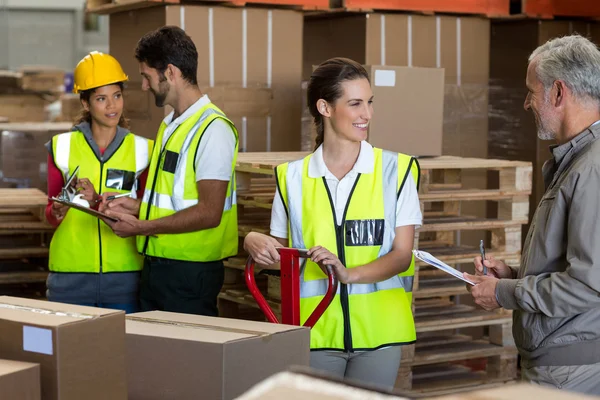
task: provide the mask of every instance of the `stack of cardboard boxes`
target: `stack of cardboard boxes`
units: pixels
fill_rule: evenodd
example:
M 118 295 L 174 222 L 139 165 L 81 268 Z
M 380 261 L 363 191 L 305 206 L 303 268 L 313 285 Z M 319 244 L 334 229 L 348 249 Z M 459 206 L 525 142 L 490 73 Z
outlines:
M 257 383 L 275 373 L 295 365 L 307 366 L 309 359 L 309 328 L 159 312 L 131 314 L 126 318 L 124 312 L 120 311 L 0 296 L 0 397 L 8 399 L 39 399 L 40 386 L 43 400 L 120 399 L 178 399 L 205 398 L 226 400 L 235 398 Z

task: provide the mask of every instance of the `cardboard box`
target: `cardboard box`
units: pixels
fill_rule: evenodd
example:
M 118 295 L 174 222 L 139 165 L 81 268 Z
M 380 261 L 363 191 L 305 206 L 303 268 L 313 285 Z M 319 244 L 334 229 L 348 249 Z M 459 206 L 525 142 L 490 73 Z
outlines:
M 383 66 L 371 66 L 367 68 L 370 76 L 375 102 L 375 112 L 369 128 L 369 142 L 373 145 L 381 148 L 418 156 L 438 156 L 442 154 L 442 142 L 444 95 L 444 70 L 433 68 L 418 68 Z
M 539 46 L 553 38 L 578 33 L 588 37 L 596 43 L 600 43 L 600 24 L 582 21 L 552 21 L 522 20 L 520 21 L 494 21 L 492 25 L 490 69 L 490 109 L 489 122 L 490 130 L 488 155 L 493 158 L 528 161 L 533 163 L 533 184 L 529 215 L 532 217 L 545 190 L 541 170 L 545 161 L 551 158 L 549 147 L 555 141 L 545 141 L 538 139 L 533 113 L 524 110 L 524 103 L 527 93 L 525 81 L 529 55 Z M 529 226 L 524 226 L 522 238 L 525 240 Z
M 24 66 L 19 70 L 22 74 L 21 85 L 23 90 L 26 90 L 40 92 L 64 92 L 64 85 L 65 71 L 54 67 L 44 66 Z
M 365 399 L 376 400 L 407 400 L 407 399 L 389 392 L 336 378 L 320 371 L 293 368 L 289 371 L 281 372 L 272 376 L 258 384 L 235 400 L 303 400 L 307 399 L 322 400 L 361 400 Z
M 270 91 L 272 97 L 268 114 L 258 116 L 245 113 L 249 103 L 230 104 L 229 112 L 240 133 L 240 138 L 246 138 L 246 142 L 240 141 L 240 149 L 247 151 L 275 151 L 300 150 L 302 51 L 303 13 L 292 10 L 245 7 L 239 8 L 199 5 L 161 5 L 110 14 L 110 34 L 109 43 L 110 53 L 117 58 L 130 78 L 125 94 L 126 116 L 131 119 L 131 130 L 137 134 L 154 139 L 161 121 L 171 110 L 167 108 L 156 108 L 152 94 L 141 92 L 141 80 L 138 63 L 134 56 L 134 50 L 139 39 L 148 32 L 166 25 L 182 26 L 195 43 L 199 54 L 198 73 L 198 84 L 204 89 L 233 91 L 246 90 L 249 95 L 251 90 L 258 90 L 257 97 L 248 97 L 249 102 L 262 102 L 264 89 Z M 211 98 L 217 106 L 223 106 L 217 98 Z
M 128 315 L 126 320 L 129 400 L 157 400 L 202 398 L 214 400 L 235 398 L 255 384 L 275 373 L 294 365 L 308 366 L 310 333 L 309 328 L 249 321 L 153 311 Z
M 589 396 L 564 390 L 555 389 L 532 384 L 522 383 L 516 384 L 507 384 L 496 388 L 453 394 L 440 397 L 435 397 L 435 400 L 514 400 L 529 399 L 560 400 L 586 400 L 597 399 L 597 396 Z
M 11 122 L 42 122 L 47 120 L 47 114 L 44 108 L 54 100 L 44 98 L 37 94 L 22 94 L 0 94 L 0 116 L 5 117 Z
M 39 364 L 0 359 L 0 394 L 3 399 L 28 400 L 41 400 L 40 377 L 40 368 Z
M 62 94 L 60 100 L 61 106 L 61 110 L 59 120 L 56 122 L 68 122 L 73 123 L 75 119 L 79 116 L 83 108 L 81 104 L 80 97 L 78 94 Z
M 0 296 L 0 358 L 41 364 L 41 387 L 44 400 L 60 400 L 127 399 L 125 356 L 125 315 L 123 311 L 111 310 L 11 297 Z
M 47 168 L 48 152 L 45 145 L 54 135 L 70 131 L 73 124 L 66 122 L 57 122 L 55 123 L 16 123 L 0 124 L 0 177 L 17 182 L 19 187 L 32 187 L 47 192 Z

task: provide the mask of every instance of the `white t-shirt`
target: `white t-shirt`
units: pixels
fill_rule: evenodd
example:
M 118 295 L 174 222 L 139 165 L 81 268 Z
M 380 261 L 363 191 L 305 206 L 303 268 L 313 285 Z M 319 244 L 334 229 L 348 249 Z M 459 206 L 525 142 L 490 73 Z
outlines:
M 196 181 L 203 180 L 213 180 L 230 181 L 232 174 L 232 166 L 236 142 L 236 137 L 230 125 L 224 120 L 219 118 L 212 122 L 205 131 L 199 145 L 198 150 L 195 156 Z M 164 147 L 168 139 L 180 124 L 211 102 L 207 95 L 204 95 L 177 118 L 173 120 L 174 112 L 172 112 L 163 120 L 167 126 L 164 133 L 162 146 Z
M 314 178 L 325 177 L 335 208 L 336 220 L 339 226 L 342 220 L 344 211 L 351 191 L 358 174 L 374 173 L 374 153 L 373 148 L 367 141 L 362 141 L 359 155 L 353 168 L 340 181 L 328 170 L 323 158 L 322 145 L 315 151 L 309 162 L 308 171 L 309 177 Z M 396 227 L 411 225 L 422 226 L 422 215 L 416 186 L 413 179 L 406 179 L 404 186 L 397 201 L 396 210 Z M 273 203 L 270 229 L 273 237 L 288 238 L 288 220 L 284 205 L 278 192 L 276 192 Z

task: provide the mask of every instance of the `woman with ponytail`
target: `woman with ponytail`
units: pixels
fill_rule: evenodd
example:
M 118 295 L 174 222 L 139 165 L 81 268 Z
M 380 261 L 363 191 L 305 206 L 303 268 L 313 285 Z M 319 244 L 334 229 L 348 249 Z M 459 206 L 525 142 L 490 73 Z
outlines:
M 367 71 L 359 64 L 346 58 L 334 58 L 323 63 L 313 73 L 308 84 L 308 106 L 317 130 L 316 150 L 304 159 L 280 165 L 276 168 L 277 190 L 273 203 L 270 236 L 252 232 L 245 238 L 244 247 L 259 264 L 270 265 L 280 262 L 277 247 L 307 248 L 310 258 L 304 263 L 301 273 L 300 302 L 301 322 L 305 321 L 323 297 L 327 288 L 327 280 L 323 268 L 332 266 L 341 284 L 333 302 L 311 330 L 311 366 L 347 378 L 393 388 L 401 359 L 401 345 L 414 342 L 416 337 L 412 310 L 412 284 L 414 273 L 414 259 L 412 255 L 415 227 L 421 225 L 422 219 L 417 192 L 419 169 L 416 159 L 410 156 L 375 148 L 366 141 L 369 124 L 373 115 L 373 96 Z

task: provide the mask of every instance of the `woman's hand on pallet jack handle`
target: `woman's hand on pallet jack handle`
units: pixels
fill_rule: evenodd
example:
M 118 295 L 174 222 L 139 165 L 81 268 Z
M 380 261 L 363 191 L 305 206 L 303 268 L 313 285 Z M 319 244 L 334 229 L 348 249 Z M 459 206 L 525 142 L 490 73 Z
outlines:
M 280 259 L 280 255 L 276 248 L 283 247 L 282 241 L 288 239 L 281 239 L 279 240 L 271 236 L 255 232 L 251 232 L 246 237 L 244 241 L 244 248 L 254 260 L 258 264 L 269 266 L 279 263 Z
M 346 284 L 347 283 L 351 283 L 351 270 L 347 269 L 341 262 L 338 257 L 327 249 L 321 246 L 316 246 L 309 249 L 308 254 L 313 262 L 317 263 L 326 275 L 328 274 L 327 270 L 327 266 L 331 266 L 339 282 Z

